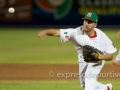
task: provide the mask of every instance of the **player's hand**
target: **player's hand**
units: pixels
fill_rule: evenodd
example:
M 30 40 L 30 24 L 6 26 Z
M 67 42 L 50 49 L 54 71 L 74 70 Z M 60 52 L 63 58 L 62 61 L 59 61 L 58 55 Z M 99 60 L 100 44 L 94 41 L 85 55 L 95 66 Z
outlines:
M 119 37 L 120 35 L 120 29 L 117 34 L 118 34 Z
M 39 40 L 44 40 L 45 36 L 46 36 L 46 32 L 44 31 L 40 31 L 39 33 L 38 31 L 38 37 L 41 39 Z

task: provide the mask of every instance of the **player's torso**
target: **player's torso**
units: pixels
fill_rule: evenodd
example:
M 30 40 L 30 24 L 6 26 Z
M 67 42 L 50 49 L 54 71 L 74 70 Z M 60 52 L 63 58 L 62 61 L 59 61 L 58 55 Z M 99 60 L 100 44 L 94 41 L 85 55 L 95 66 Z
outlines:
M 104 52 L 106 46 L 104 41 L 103 36 L 102 38 L 100 34 L 102 33 L 99 33 L 96 29 L 97 36 L 93 38 L 91 38 L 86 34 L 82 34 L 81 30 L 80 33 L 78 28 L 74 34 L 74 38 L 70 40 L 73 42 L 73 43 L 77 51 L 80 53 L 82 49 L 81 46 L 88 45 L 90 45 Z

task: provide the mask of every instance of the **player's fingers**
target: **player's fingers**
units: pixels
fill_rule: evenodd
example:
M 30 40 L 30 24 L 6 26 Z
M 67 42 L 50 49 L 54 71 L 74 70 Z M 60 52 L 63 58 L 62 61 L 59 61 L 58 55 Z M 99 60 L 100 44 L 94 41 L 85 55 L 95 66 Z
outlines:
M 92 57 L 93 55 L 96 59 L 98 56 L 98 54 L 96 53 L 92 53 Z
M 38 33 L 38 38 L 39 36 L 40 40 L 44 40 L 45 36 L 46 35 L 42 33 Z
M 41 39 L 39 40 L 44 40 L 45 36 L 43 35 L 38 37 Z
M 44 39 L 41 35 L 40 38 L 39 36 L 40 40 L 44 40 Z
M 41 40 L 44 40 L 44 37 L 42 37 Z

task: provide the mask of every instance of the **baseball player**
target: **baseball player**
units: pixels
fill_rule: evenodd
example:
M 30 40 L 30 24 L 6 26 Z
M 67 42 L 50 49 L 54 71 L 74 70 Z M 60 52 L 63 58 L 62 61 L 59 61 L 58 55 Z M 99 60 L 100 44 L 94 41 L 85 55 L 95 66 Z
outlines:
M 43 30 L 38 33 L 38 37 L 43 41 L 46 35 L 51 36 L 55 36 L 60 37 L 61 42 L 71 41 L 73 44 L 78 53 L 79 70 L 79 74 L 81 87 L 85 90 L 112 90 L 112 85 L 111 83 L 107 84 L 103 84 L 98 82 L 97 79 L 98 75 L 103 67 L 105 63 L 105 61 L 109 61 L 113 59 L 113 53 L 116 52 L 116 49 L 113 44 L 111 40 L 107 37 L 105 33 L 100 30 L 101 29 L 96 28 L 98 20 L 98 17 L 96 13 L 94 12 L 87 12 L 84 18 L 82 18 L 83 20 L 83 25 L 76 28 L 60 29 L 49 29 Z M 83 46 L 85 45 L 90 45 L 104 52 L 104 54 L 101 54 L 101 61 L 97 63 L 88 63 L 84 61 L 83 51 L 82 45 Z
M 115 59 L 112 63 L 112 66 L 116 66 L 118 63 L 119 61 L 120 63 L 120 48 L 117 55 L 116 55 Z M 120 29 L 117 34 L 118 34 L 119 37 L 120 35 Z

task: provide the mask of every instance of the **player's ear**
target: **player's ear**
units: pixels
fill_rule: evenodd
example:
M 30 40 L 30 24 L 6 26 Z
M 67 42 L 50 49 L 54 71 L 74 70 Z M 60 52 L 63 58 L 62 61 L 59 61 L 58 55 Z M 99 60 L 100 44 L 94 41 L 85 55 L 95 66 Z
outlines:
M 97 25 L 97 23 L 95 23 L 94 27 L 98 26 Z

